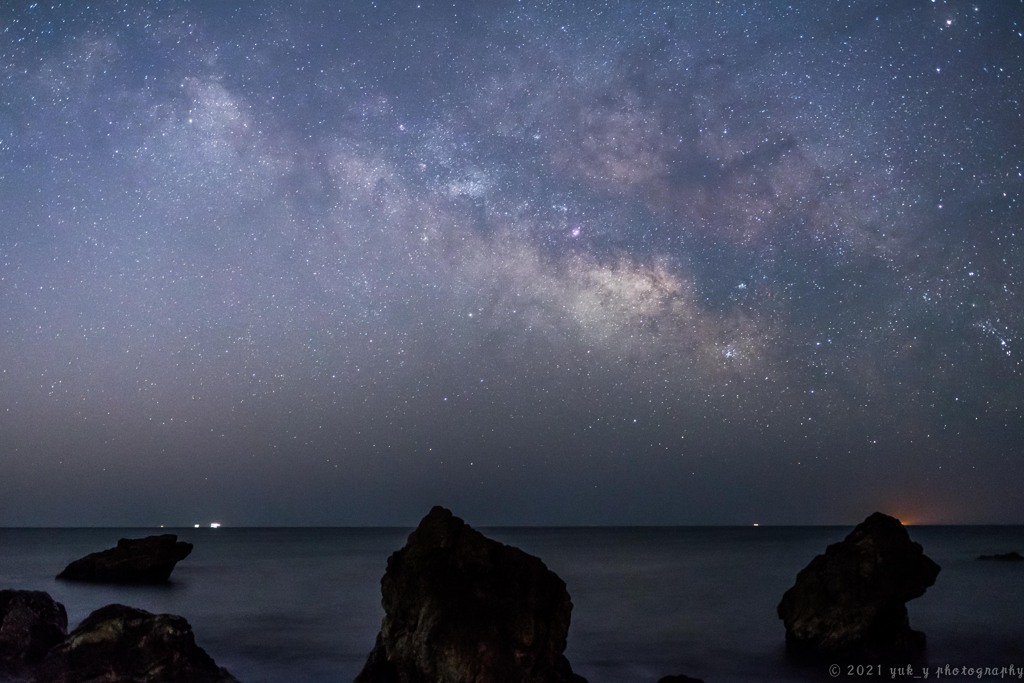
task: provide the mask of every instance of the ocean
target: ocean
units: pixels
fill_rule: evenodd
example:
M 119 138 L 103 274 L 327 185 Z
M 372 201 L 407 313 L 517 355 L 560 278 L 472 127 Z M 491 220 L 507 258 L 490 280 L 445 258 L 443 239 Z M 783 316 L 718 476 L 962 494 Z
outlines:
M 180 614 L 191 622 L 198 644 L 244 683 L 318 683 L 351 681 L 362 667 L 383 618 L 379 584 L 389 554 L 403 545 L 410 529 L 312 528 L 103 529 L 0 529 L 0 588 L 44 590 L 66 606 L 71 629 L 95 608 L 117 602 L 159 613 Z M 656 528 L 481 528 L 486 535 L 538 556 L 566 582 L 574 605 L 566 655 L 575 671 L 594 683 L 653 683 L 668 674 L 685 674 L 715 682 L 852 680 L 851 671 L 832 677 L 826 666 L 796 667 L 784 656 L 784 629 L 776 614 L 777 603 L 798 572 L 830 543 L 841 540 L 853 527 L 660 527 Z M 1024 565 L 976 560 L 977 555 L 1024 550 L 1024 527 L 909 527 L 910 534 L 943 569 L 932 589 L 909 605 L 911 626 L 928 634 L 928 667 L 949 667 L 942 680 L 977 680 L 985 668 L 1024 667 Z M 59 582 L 53 578 L 70 560 L 114 545 L 119 538 L 171 532 L 196 546 L 191 555 L 177 566 L 168 587 L 115 587 Z M 885 667 L 870 677 L 889 680 L 912 677 Z M 968 675 L 952 676 L 952 668 L 973 668 Z M 911 676 L 923 674 L 920 662 Z

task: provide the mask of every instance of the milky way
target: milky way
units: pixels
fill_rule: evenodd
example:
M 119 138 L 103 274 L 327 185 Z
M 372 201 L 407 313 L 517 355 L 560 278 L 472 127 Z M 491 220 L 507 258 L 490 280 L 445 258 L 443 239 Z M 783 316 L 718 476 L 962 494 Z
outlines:
M 16 524 L 408 524 L 437 502 L 480 524 L 719 524 L 853 522 L 877 508 L 919 522 L 1024 522 L 1024 376 L 1024 105 L 1024 3 L 931 2 L 215 3 L 4 3 L 0 29 L 0 524 Z

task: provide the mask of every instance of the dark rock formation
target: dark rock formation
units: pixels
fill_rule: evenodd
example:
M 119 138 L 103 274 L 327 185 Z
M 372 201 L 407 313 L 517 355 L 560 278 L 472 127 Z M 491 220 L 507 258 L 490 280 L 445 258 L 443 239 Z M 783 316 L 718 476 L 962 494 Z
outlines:
M 988 555 L 982 555 L 978 556 L 978 560 L 1006 562 L 1020 562 L 1024 561 L 1024 556 L 1015 551 L 1005 553 Z
M 90 614 L 62 643 L 51 650 L 37 670 L 35 680 L 41 683 L 92 683 L 100 681 L 142 683 L 238 683 L 226 670 L 217 666 L 212 658 L 196 644 L 190 624 L 183 617 L 165 614 L 155 615 L 142 610 L 116 604 L 103 607 Z
M 374 647 L 357 683 L 479 683 L 490 682 L 541 683 L 586 682 L 574 673 L 564 655 L 572 605 L 564 582 L 544 565 L 541 559 L 487 538 L 441 507 L 434 507 L 408 539 L 406 546 L 390 556 L 381 584 L 385 616 Z
M 703 680 L 684 675 L 670 675 L 659 679 L 658 683 L 704 683 Z
M 922 595 L 934 582 L 940 570 L 939 566 L 924 554 L 920 545 L 911 541 L 907 532 L 899 520 L 876 512 L 855 528 L 843 541 L 828 546 L 824 555 L 818 555 L 797 575 L 795 585 L 785 593 L 778 607 L 778 615 L 785 622 L 787 647 L 793 654 L 818 655 L 835 659 L 887 658 L 910 655 L 923 649 L 925 639 L 923 634 L 910 628 L 905 602 Z
M 50 649 L 65 639 L 67 631 L 67 615 L 64 606 L 43 591 L 0 590 L 0 676 L 20 677 L 28 674 L 31 669 L 40 662 Z
M 167 581 L 177 562 L 188 556 L 193 547 L 190 543 L 179 541 L 174 533 L 135 539 L 120 539 L 116 547 L 88 555 L 73 562 L 57 575 L 57 579 L 111 583 L 162 583 Z

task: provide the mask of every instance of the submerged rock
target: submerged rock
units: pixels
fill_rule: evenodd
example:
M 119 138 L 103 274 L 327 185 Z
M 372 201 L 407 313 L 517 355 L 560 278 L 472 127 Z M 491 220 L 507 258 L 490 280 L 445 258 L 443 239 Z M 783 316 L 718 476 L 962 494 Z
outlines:
M 168 581 L 176 563 L 188 556 L 192 550 L 192 544 L 178 540 L 175 534 L 164 534 L 137 539 L 120 539 L 116 547 L 90 554 L 69 564 L 56 578 L 60 579 L 93 582 L 116 583 L 162 583 Z
M 1015 551 L 1005 553 L 986 555 L 979 555 L 977 559 L 979 560 L 1005 562 L 1020 562 L 1024 561 L 1024 556 Z
M 65 639 L 67 631 L 67 615 L 64 606 L 55 600 L 46 592 L 19 590 L 0 590 L 0 676 L 10 676 L 19 677 L 28 674 L 43 658 L 49 650 Z
M 62 643 L 51 650 L 37 670 L 35 680 L 41 683 L 92 683 L 96 682 L 165 683 L 238 683 L 233 677 L 196 644 L 191 627 L 183 617 L 166 614 L 154 614 L 135 608 L 115 604 L 103 607 L 90 614 Z
M 818 555 L 797 575 L 795 585 L 786 592 L 778 606 L 778 615 L 785 623 L 787 648 L 791 653 L 853 659 L 865 657 L 895 657 L 909 655 L 924 649 L 925 635 L 911 629 L 905 603 L 922 595 L 934 582 L 940 570 L 939 566 L 924 554 L 920 545 L 911 541 L 904 526 L 895 518 L 876 512 L 855 528 L 843 541 L 828 546 L 824 555 Z
M 381 585 L 385 615 L 375 644 L 357 683 L 479 683 L 493 681 L 524 683 L 586 682 L 574 673 L 564 655 L 572 605 L 565 583 L 538 558 L 487 538 L 442 507 L 434 507 L 409 537 L 405 546 L 391 555 Z

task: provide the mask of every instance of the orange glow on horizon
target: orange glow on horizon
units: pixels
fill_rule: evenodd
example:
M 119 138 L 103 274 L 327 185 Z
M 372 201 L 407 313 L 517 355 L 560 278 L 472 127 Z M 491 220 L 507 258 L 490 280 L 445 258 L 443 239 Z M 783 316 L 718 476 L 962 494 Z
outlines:
M 924 509 L 904 509 L 897 512 L 890 513 L 905 526 L 915 526 L 930 525 L 948 523 L 941 521 L 939 516 Z

